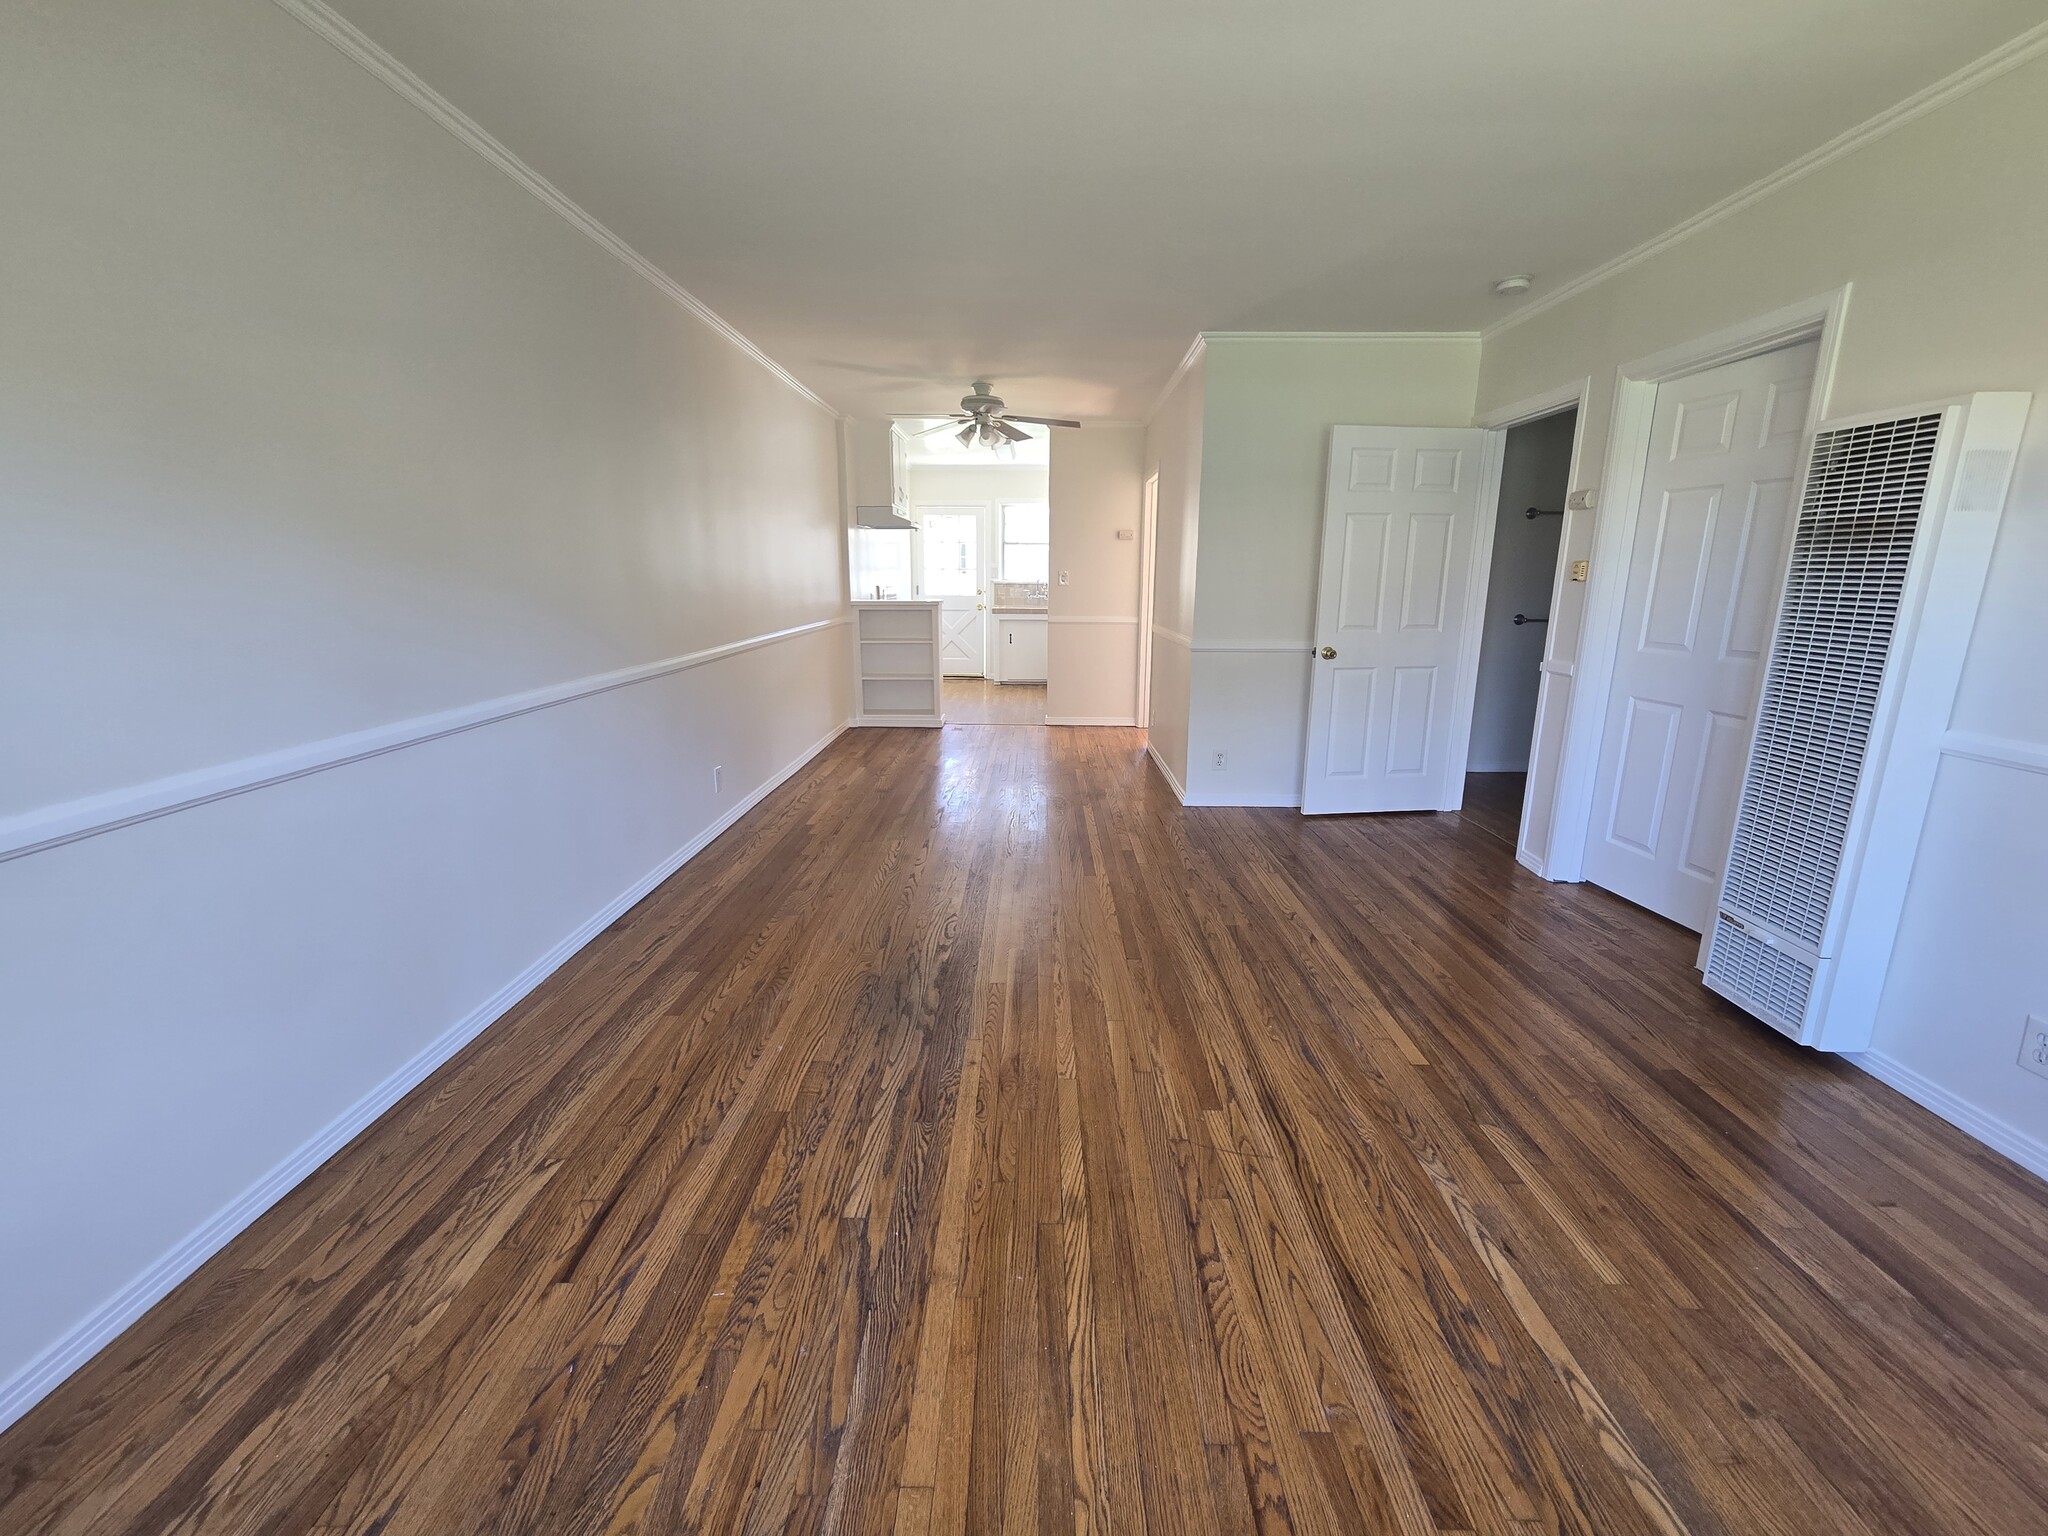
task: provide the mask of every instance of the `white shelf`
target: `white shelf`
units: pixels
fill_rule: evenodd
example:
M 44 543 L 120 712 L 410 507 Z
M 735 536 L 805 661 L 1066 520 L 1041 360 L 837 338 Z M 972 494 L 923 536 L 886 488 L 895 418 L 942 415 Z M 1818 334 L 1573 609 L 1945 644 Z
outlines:
M 941 606 L 936 600 L 904 602 L 855 602 L 856 626 L 855 669 L 856 725 L 891 726 L 936 726 L 944 723 L 941 711 L 940 642 Z

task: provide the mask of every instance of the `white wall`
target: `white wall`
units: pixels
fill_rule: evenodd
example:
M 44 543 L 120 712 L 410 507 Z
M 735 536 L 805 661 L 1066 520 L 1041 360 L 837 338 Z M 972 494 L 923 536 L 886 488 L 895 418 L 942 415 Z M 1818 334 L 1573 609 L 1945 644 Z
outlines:
M 1047 501 L 1049 479 L 1047 467 L 993 462 L 986 465 L 946 465 L 912 464 L 908 471 L 910 508 L 934 504 L 968 504 L 992 507 L 1003 501 Z M 993 524 L 989 525 L 992 540 L 1000 536 Z M 993 569 L 994 549 L 988 551 Z
M 1709 225 L 1592 288 L 1486 341 L 1480 406 L 1489 410 L 1589 375 L 1594 380 L 1582 466 L 1603 463 L 1617 366 L 1774 309 L 1853 282 L 1829 408 L 1837 414 L 1903 406 L 1973 390 L 2028 389 L 2037 395 L 1952 724 L 1992 743 L 1998 764 L 1950 757 L 1940 776 L 1877 1026 L 1874 1065 L 1985 1135 L 2048 1168 L 2048 1084 L 2014 1065 L 2026 1012 L 2048 1012 L 2048 886 L 2041 881 L 2048 818 L 2048 604 L 2048 318 L 2043 256 L 2048 244 L 2048 59 L 2038 58 Z M 1566 658 L 1576 654 L 1577 602 L 1553 619 Z M 1574 519 L 1568 558 L 1587 555 L 1592 519 Z
M 1138 539 L 1145 471 L 1145 429 L 1137 425 L 1104 423 L 1054 431 L 1051 441 L 1050 486 L 1052 582 L 1049 592 L 1047 719 L 1054 724 L 1130 724 L 1136 722 L 1140 548 Z M 1130 539 L 1118 539 L 1118 530 L 1129 531 Z
M 1547 625 L 1515 625 L 1513 616 L 1547 617 L 1563 517 L 1526 518 L 1531 506 L 1561 513 L 1568 488 L 1576 415 L 1569 412 L 1518 425 L 1505 434 L 1500 476 L 1501 484 L 1476 681 L 1468 763 L 1469 772 L 1523 772 L 1528 768 Z
M 393 726 L 394 749 L 0 862 L 0 1252 L 0 1416 L 20 1409 L 76 1359 L 42 1353 L 120 1292 L 139 1306 L 263 1202 L 232 1204 L 305 1145 L 488 1018 L 603 913 L 835 730 L 846 716 L 837 439 L 831 417 L 277 7 L 224 1 L 53 4 L 11 8 L 0 68 L 0 669 L 0 816 L 13 843 L 102 814 L 81 797 L 183 794 L 172 776 L 218 769 L 209 783 L 262 782 L 278 764 L 332 762 L 336 737 Z M 466 707 L 709 650 L 715 656 L 522 714 Z M 734 653 L 728 644 L 792 629 L 802 632 Z
M 1480 347 L 1472 336 L 1208 337 L 1200 452 L 1199 550 L 1195 588 L 1186 787 L 1190 804 L 1296 805 L 1299 799 L 1329 429 L 1334 425 L 1469 426 L 1472 420 Z M 1212 766 L 1216 751 L 1225 752 L 1226 768 Z
M 1148 743 L 1180 793 L 1187 780 L 1188 728 L 1201 483 L 1203 412 L 1206 371 L 1204 352 L 1198 348 L 1192 361 L 1162 401 L 1147 425 L 1144 476 L 1158 476 L 1156 516 Z

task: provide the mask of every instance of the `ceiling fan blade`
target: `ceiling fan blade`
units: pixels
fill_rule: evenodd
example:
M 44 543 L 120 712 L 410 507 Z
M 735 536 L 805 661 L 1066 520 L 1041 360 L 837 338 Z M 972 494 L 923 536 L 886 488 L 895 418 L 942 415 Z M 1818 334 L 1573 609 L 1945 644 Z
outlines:
M 1012 422 L 1018 422 L 1055 427 L 1078 428 L 1081 424 L 1075 420 L 1040 418 L 1006 413 L 1005 419 Z
M 957 422 L 967 419 L 955 416 L 939 422 L 935 425 L 912 434 L 911 437 L 920 437 L 934 433 L 954 429 Z
M 994 418 L 991 425 L 1011 443 L 1021 442 L 1030 440 L 1030 435 L 1018 429 L 1002 418 Z

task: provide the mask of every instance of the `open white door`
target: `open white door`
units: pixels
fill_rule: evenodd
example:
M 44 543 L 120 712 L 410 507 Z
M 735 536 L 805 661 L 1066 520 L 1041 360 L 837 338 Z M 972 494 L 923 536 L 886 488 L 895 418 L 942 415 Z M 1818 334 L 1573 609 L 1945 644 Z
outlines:
M 1657 388 L 1651 453 L 1638 506 L 1615 511 L 1637 519 L 1584 865 L 1586 878 L 1695 931 L 1704 931 L 1715 909 L 1739 800 L 1770 633 L 1783 580 L 1786 546 L 1818 346 L 1810 341 L 1668 381 Z
M 1479 529 L 1486 433 L 1479 430 L 1340 426 L 1333 429 L 1324 522 L 1302 796 L 1303 813 L 1433 810 L 1458 803 L 1450 777 L 1460 771 L 1466 722 L 1456 719 L 1468 645 L 1466 618 Z

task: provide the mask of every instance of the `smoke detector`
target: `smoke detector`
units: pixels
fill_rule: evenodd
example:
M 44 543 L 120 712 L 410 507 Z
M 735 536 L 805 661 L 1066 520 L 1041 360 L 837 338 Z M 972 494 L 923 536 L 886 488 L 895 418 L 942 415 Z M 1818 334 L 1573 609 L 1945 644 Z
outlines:
M 1493 286 L 1493 292 L 1503 296 L 1515 296 L 1526 292 L 1531 288 L 1533 279 L 1529 274 L 1515 274 L 1500 279 Z

